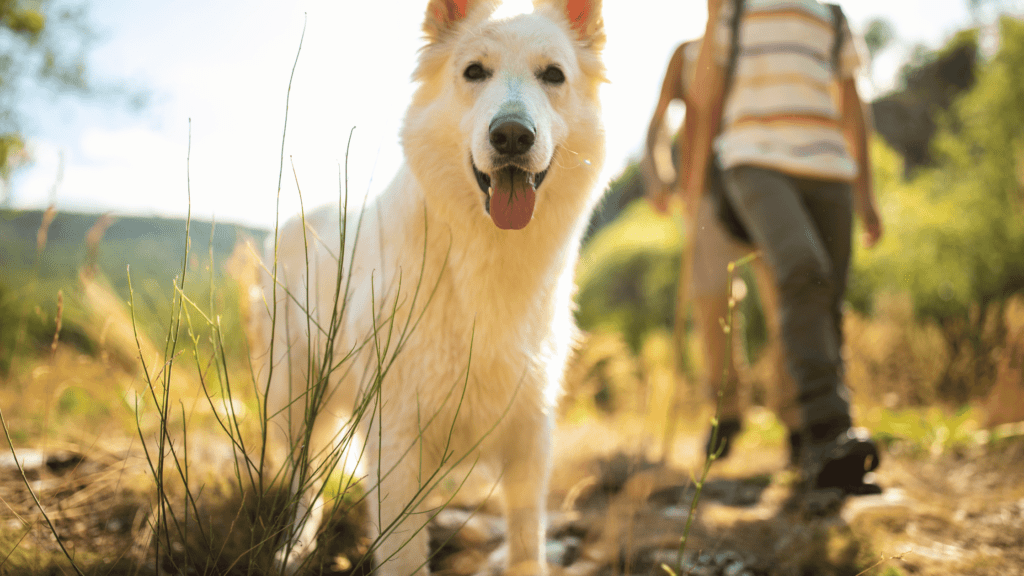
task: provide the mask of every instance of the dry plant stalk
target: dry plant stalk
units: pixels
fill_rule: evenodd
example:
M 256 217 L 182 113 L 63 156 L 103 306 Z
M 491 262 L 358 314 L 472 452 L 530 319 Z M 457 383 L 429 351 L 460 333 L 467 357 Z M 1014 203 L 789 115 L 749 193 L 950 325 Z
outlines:
M 55 204 L 50 204 L 44 212 L 40 226 L 37 232 L 37 259 L 46 247 L 48 237 L 48 230 L 56 215 L 56 211 Z
M 708 474 L 713 463 L 720 455 L 724 447 L 718 444 L 720 423 L 719 419 L 724 392 L 729 376 L 729 361 L 723 369 L 722 383 L 718 391 L 715 413 L 712 419 L 712 428 L 710 446 L 718 448 L 708 451 L 700 477 L 694 481 L 695 492 L 688 511 L 686 523 L 681 537 L 675 566 L 671 567 L 666 564 L 661 565 L 662 569 L 670 576 L 681 576 L 683 572 L 682 562 L 688 538 L 696 513 L 696 509 Z M 728 280 L 727 284 L 728 296 L 727 316 L 720 319 L 721 327 L 726 337 L 725 358 L 730 359 L 732 354 L 733 328 L 734 311 L 737 301 L 733 293 L 733 281 L 737 267 L 747 264 L 759 256 L 757 252 L 752 252 L 746 256 L 728 264 Z
M 84 273 L 91 277 L 95 273 L 98 263 L 98 258 L 99 246 L 106 232 L 109 228 L 117 219 L 108 212 L 99 217 L 86 234 L 86 241 L 87 251 L 86 264 L 83 269 Z
M 63 310 L 63 291 L 59 289 L 57 296 L 57 307 L 55 319 L 55 330 L 51 345 L 51 358 L 53 358 L 56 354 L 60 334 L 62 326 Z
M 27 475 L 22 462 L 18 458 L 2 409 L 0 409 L 0 424 L 2 428 L 16 466 L 22 478 L 24 484 L 41 516 L 42 516 L 64 555 L 70 563 L 72 567 L 79 576 L 85 576 L 75 562 L 73 557 L 66 548 L 60 535 L 41 503 Z M 53 340 L 51 346 L 51 353 L 55 355 L 59 339 L 63 313 L 63 292 L 59 290 L 56 318 L 56 326 Z

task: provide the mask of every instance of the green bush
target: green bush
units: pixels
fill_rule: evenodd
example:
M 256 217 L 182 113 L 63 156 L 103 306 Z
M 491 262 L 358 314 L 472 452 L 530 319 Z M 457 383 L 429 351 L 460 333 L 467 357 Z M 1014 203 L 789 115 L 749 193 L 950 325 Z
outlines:
M 634 352 L 638 351 L 645 335 L 653 329 L 672 325 L 683 242 L 681 222 L 655 214 L 643 199 L 630 204 L 617 219 L 600 229 L 583 248 L 576 279 L 579 286 L 577 320 L 584 330 L 606 329 L 621 332 Z
M 973 304 L 984 305 L 1024 289 L 1024 211 L 1022 171 L 1024 164 L 1024 84 L 1019 79 L 1019 72 L 1024 69 L 1024 22 L 1004 17 L 1001 26 L 1001 47 L 992 60 L 980 66 L 977 84 L 954 103 L 952 110 L 940 121 L 940 129 L 933 144 L 936 166 L 918 172 L 909 182 L 900 180 L 895 154 L 878 143 L 874 148 L 876 186 L 887 233 L 875 250 L 858 252 L 855 258 L 849 297 L 856 307 L 870 311 L 873 296 L 880 292 L 909 292 L 918 314 L 938 319 L 965 318 Z

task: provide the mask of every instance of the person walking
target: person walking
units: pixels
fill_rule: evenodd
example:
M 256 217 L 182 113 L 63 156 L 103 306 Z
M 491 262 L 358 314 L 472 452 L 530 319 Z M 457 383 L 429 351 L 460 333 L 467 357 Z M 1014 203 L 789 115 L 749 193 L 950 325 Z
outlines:
M 860 53 L 841 11 L 815 0 L 709 0 L 709 17 L 697 63 L 694 83 L 683 131 L 684 194 L 697 199 L 707 184 L 709 169 L 720 170 L 725 199 L 766 260 L 779 293 L 779 323 L 787 367 L 795 383 L 800 411 L 802 446 L 799 466 L 806 489 L 841 488 L 854 493 L 878 489 L 864 482 L 864 475 L 878 466 L 879 450 L 864 429 L 854 428 L 842 360 L 842 307 L 851 252 L 852 219 L 855 211 L 863 222 L 865 245 L 872 246 L 883 233 L 872 189 L 867 113 L 857 91 L 856 76 L 861 63 Z
M 729 312 L 729 289 L 728 264 L 757 250 L 748 240 L 733 237 L 716 217 L 714 207 L 705 193 L 696 202 L 696 214 L 688 210 L 687 255 L 681 281 L 689 283 L 676 306 L 687 307 L 692 299 L 695 323 L 702 343 L 704 362 L 704 387 L 713 405 L 722 396 L 719 415 L 718 446 L 712 446 L 713 430 L 709 431 L 705 445 L 706 453 L 716 452 L 718 460 L 729 457 L 734 438 L 741 432 L 747 394 L 737 367 L 737 346 L 727 358 L 727 336 L 720 322 Z M 674 100 L 686 103 L 702 39 L 682 42 L 674 51 L 666 70 L 658 102 L 649 125 L 644 153 L 640 163 L 647 198 L 658 212 L 668 212 L 667 199 L 681 187 L 680 174 L 668 157 L 675 155 L 664 136 L 665 118 L 669 106 Z M 794 385 L 785 368 L 779 335 L 777 295 L 771 273 L 763 259 L 757 258 L 751 262 L 768 331 L 767 353 L 771 369 L 771 380 L 766 390 L 770 406 L 789 431 L 789 464 L 795 465 L 799 457 L 800 428 Z

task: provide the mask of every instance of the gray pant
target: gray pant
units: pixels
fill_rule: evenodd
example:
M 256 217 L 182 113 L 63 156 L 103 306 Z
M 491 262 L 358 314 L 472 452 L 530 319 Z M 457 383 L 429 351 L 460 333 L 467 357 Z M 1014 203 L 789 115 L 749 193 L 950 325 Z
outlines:
M 843 371 L 840 350 L 842 343 L 842 306 L 851 251 L 852 213 L 852 189 L 850 183 L 796 178 L 777 171 L 751 166 L 738 166 L 724 172 L 725 190 L 736 212 L 773 271 L 779 294 L 780 330 L 787 357 L 787 366 L 796 384 L 803 426 L 814 438 L 835 433 L 852 425 L 847 388 L 843 385 Z

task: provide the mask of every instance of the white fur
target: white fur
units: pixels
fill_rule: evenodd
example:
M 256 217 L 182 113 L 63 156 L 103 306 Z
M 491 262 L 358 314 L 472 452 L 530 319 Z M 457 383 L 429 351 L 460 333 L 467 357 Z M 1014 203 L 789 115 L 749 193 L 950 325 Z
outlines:
M 386 190 L 357 218 L 348 218 L 342 273 L 344 311 L 333 348 L 336 362 L 355 349 L 354 355 L 330 376 L 330 394 L 314 427 L 313 450 L 328 449 L 351 422 L 348 416 L 361 395 L 374 394 L 359 429 L 365 434 L 366 480 L 373 533 L 383 537 L 375 557 L 379 574 L 398 576 L 427 573 L 427 535 L 422 495 L 456 462 L 489 465 L 500 477 L 506 504 L 511 569 L 517 573 L 544 574 L 545 512 L 554 410 L 575 328 L 571 314 L 574 272 L 580 239 L 600 192 L 597 185 L 604 152 L 597 91 L 604 78 L 598 54 L 604 39 L 598 0 L 591 1 L 589 14 L 572 29 L 563 0 L 538 0 L 534 12 L 505 19 L 492 18 L 493 2 L 470 0 L 467 17 L 443 17 L 452 0 L 430 0 L 425 27 L 427 40 L 415 78 L 420 84 L 406 115 L 401 137 L 407 162 Z M 276 292 L 273 368 L 269 389 L 270 433 L 279 446 L 299 446 L 309 366 L 320 369 L 333 310 L 341 237 L 337 205 L 315 211 L 282 227 L 277 248 L 277 287 L 270 280 L 264 288 L 268 303 Z M 537 139 L 529 157 L 530 172 L 551 168 L 538 190 L 534 218 L 522 231 L 499 230 L 488 215 L 469 160 L 487 173 L 493 164 L 487 129 L 497 109 L 509 99 L 519 99 L 536 124 Z M 308 488 L 303 493 L 287 567 L 293 569 L 313 550 L 321 506 Z M 537 72 L 554 63 L 564 71 L 565 83 L 555 86 L 540 81 Z M 494 72 L 485 82 L 467 82 L 462 71 L 476 61 Z M 379 394 L 372 392 L 379 353 L 387 364 Z

